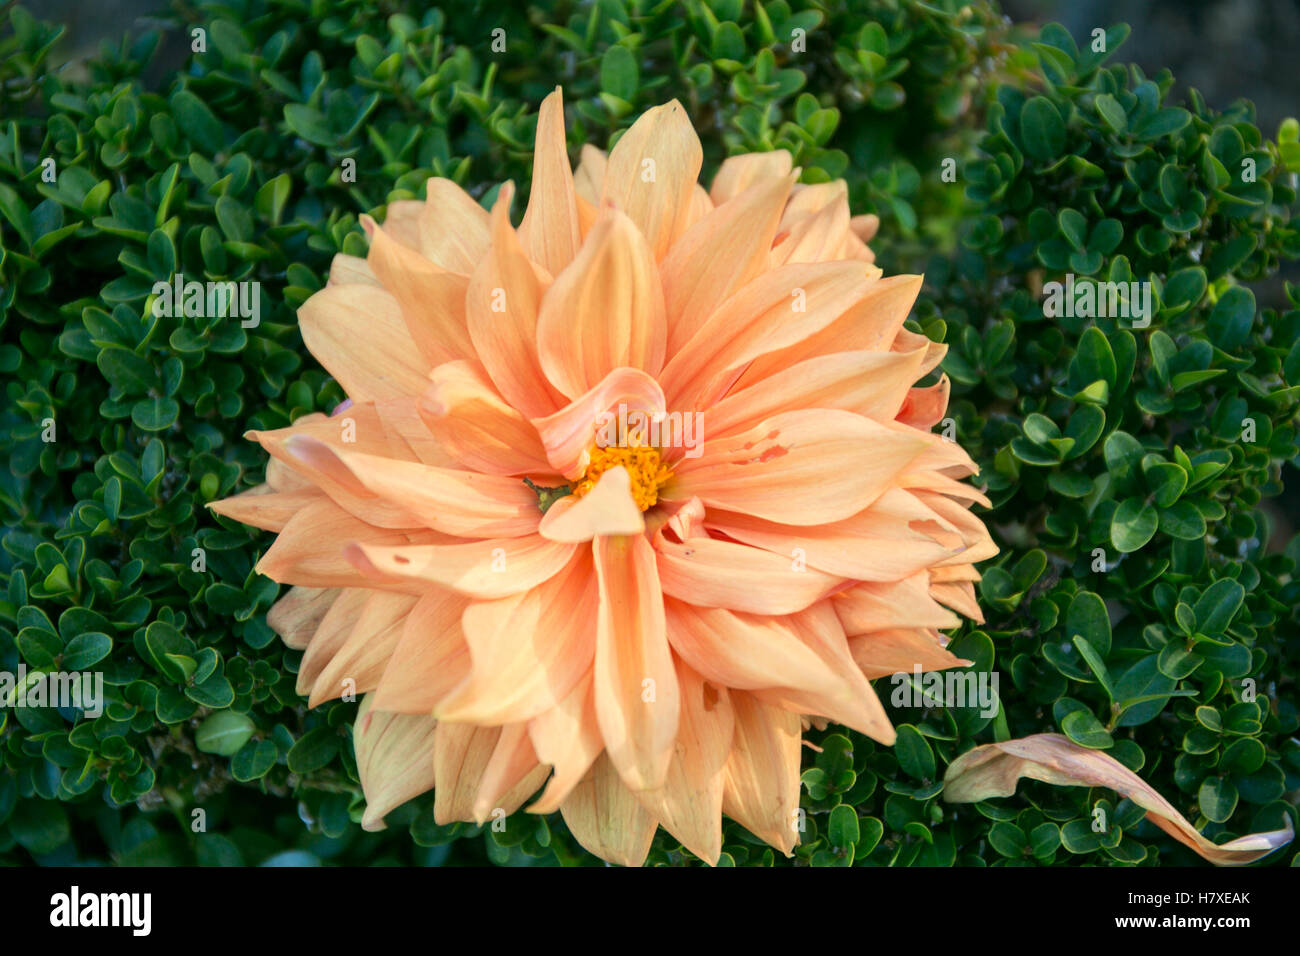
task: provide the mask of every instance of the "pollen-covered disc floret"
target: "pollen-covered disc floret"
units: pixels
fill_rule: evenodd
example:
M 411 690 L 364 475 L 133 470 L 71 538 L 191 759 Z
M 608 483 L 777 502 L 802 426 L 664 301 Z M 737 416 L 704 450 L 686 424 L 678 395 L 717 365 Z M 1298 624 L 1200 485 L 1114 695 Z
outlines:
M 271 455 L 264 486 L 214 505 L 219 513 L 278 533 L 257 569 L 291 588 L 267 617 L 289 647 L 303 651 L 296 685 L 314 706 L 353 691 L 365 694 L 353 737 L 369 829 L 404 801 L 432 788 L 436 822 L 485 821 L 520 810 L 561 813 L 577 841 L 606 860 L 639 865 L 659 827 L 706 861 L 720 859 L 724 813 L 787 855 L 798 841 L 801 733 L 812 722 L 834 721 L 892 745 L 896 734 L 869 681 L 886 675 L 959 666 L 943 634 L 965 615 L 979 620 L 975 564 L 998 551 L 970 505 L 988 501 L 966 480 L 977 468 L 957 444 L 932 431 L 947 413 L 948 379 L 935 373 L 946 349 L 903 326 L 922 279 L 881 274 L 867 245 L 876 217 L 851 215 L 844 182 L 802 184 L 787 151 L 732 156 L 701 186 L 702 147 L 681 105 L 674 101 L 642 114 L 608 154 L 586 145 L 572 169 L 559 90 L 540 106 L 531 188 L 520 226 L 512 225 L 513 183 L 502 184 L 489 211 L 449 179 L 429 179 L 424 200 L 390 202 L 382 226 L 363 216 L 369 255 L 335 257 L 328 284 L 298 311 L 303 341 L 352 401 L 341 416 L 309 415 L 280 430 L 250 433 Z M 653 427 L 642 443 L 601 428 L 612 420 Z
M 660 450 L 652 446 L 641 445 L 632 446 L 596 447 L 591 450 L 589 463 L 580 479 L 571 483 L 572 495 L 579 499 L 593 489 L 602 476 L 612 468 L 622 466 L 628 472 L 632 496 L 639 509 L 644 512 L 657 503 L 659 489 L 672 475 L 672 471 L 662 460 Z

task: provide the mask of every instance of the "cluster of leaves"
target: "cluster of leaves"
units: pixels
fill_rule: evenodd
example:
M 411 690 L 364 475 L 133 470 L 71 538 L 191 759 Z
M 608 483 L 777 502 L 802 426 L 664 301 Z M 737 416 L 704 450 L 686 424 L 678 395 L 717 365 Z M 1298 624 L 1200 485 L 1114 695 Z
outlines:
M 464 824 L 436 826 L 427 796 L 394 812 L 384 833 L 365 833 L 349 731 L 356 704 L 338 702 L 309 711 L 292 687 L 299 659 L 264 624 L 278 587 L 251 570 L 270 537 L 210 516 L 202 505 L 260 481 L 263 455 L 239 436 L 332 408 L 343 395 L 303 350 L 293 317 L 339 251 L 364 252 L 357 216 L 420 194 L 426 177 L 451 176 L 486 203 L 505 178 L 526 186 L 537 104 L 559 80 L 569 105 L 571 141 L 604 145 L 647 107 L 676 96 L 697 122 L 709 172 L 729 153 L 787 147 L 810 181 L 846 177 L 856 211 L 882 214 L 881 258 L 900 262 L 970 222 L 972 243 L 1001 226 L 991 246 L 930 267 L 939 293 L 920 310 L 926 332 L 950 340 L 960 438 L 986 467 L 1004 556 L 984 585 L 991 626 L 958 636 L 955 652 L 1015 682 L 996 718 L 968 708 L 901 708 L 898 748 L 825 732 L 804 776 L 805 830 L 796 863 L 979 864 L 995 857 L 1071 862 L 1156 860 L 1171 844 L 1148 827 L 1139 835 L 1131 806 L 1114 807 L 1113 830 L 1091 843 L 1076 822 L 1092 818 L 1089 791 L 1043 790 L 954 812 L 936 798 L 944 762 L 993 734 L 1038 732 L 1060 718 L 1082 735 L 1085 711 L 1097 714 L 1120 759 L 1153 772 L 1185 737 L 1194 743 L 1179 786 L 1227 778 L 1250 806 L 1212 832 L 1241 832 L 1275 811 L 1275 797 L 1241 782 L 1278 770 L 1295 789 L 1294 712 L 1280 711 L 1290 560 L 1264 556 L 1258 497 L 1278 490 L 1277 461 L 1294 456 L 1275 345 L 1296 340 L 1294 320 L 1269 314 L 1244 328 L 1236 280 L 1266 275 L 1287 246 L 1280 165 L 1290 144 L 1263 144 L 1245 114 L 1195 119 L 1148 142 L 1135 133 L 1149 97 L 1094 67 L 1067 85 L 1046 65 L 1045 100 L 1101 178 L 1032 158 L 1012 139 L 1004 175 L 999 129 L 1023 127 L 1015 87 L 1003 87 L 984 145 L 1008 188 L 984 174 L 968 195 L 939 176 L 942 158 L 970 159 L 993 62 L 1018 75 L 1033 54 L 1008 51 L 1003 24 L 989 4 L 945 0 L 641 2 L 637 0 L 439 7 L 358 0 L 207 0 L 185 8 L 168 30 L 127 39 L 91 63 L 89 82 L 71 81 L 48 60 L 58 32 L 14 8 L 0 53 L 0 368 L 6 375 L 0 439 L 9 468 L 0 473 L 0 671 L 85 668 L 105 674 L 105 711 L 0 709 L 0 855 L 20 860 L 203 864 L 334 862 L 591 864 L 560 822 L 517 813 L 500 833 Z M 1144 388 L 1129 388 L 1136 351 L 1119 328 L 1047 323 L 1026 289 L 1044 267 L 1018 212 L 1037 205 L 1085 217 L 1084 248 L 1167 282 L 1155 327 L 1169 339 Z M 1235 128 L 1242 146 L 1209 151 L 1224 165 L 1249 152 L 1272 195 L 1223 185 L 1251 209 L 1232 217 L 1215 198 L 1186 237 L 1160 253 L 1142 254 L 1125 162 L 1106 152 L 1115 137 L 1167 151 L 1192 123 Z M 175 277 L 261 283 L 260 322 L 153 314 L 152 284 Z M 1127 555 L 1152 574 L 1087 577 L 1093 529 L 1150 487 L 1160 535 Z M 1173 274 L 1194 264 L 1193 246 L 1243 238 L 1253 247 L 1212 276 L 1177 318 L 1167 311 Z M 1179 192 L 1138 152 L 1132 181 L 1158 221 L 1182 214 L 1194 169 Z M 1170 545 L 1164 512 L 1185 500 L 1213 529 L 1208 541 Z M 785 859 L 728 822 L 723 863 L 767 866 Z M 1231 646 L 1248 646 L 1262 704 L 1250 715 L 1226 675 L 1242 666 Z M 1071 109 L 1104 87 L 1129 118 L 1119 132 Z M 141 70 L 172 47 L 187 51 L 186 67 L 152 88 Z M 650 862 L 674 866 L 698 862 L 661 832 Z M 1186 670 L 1171 691 L 1136 664 L 1153 658 Z M 1231 442 L 1228 426 L 1254 410 L 1260 444 Z M 1044 465 L 1001 453 L 1012 444 L 1061 454 Z M 1200 393 L 1224 412 L 1196 427 Z M 1089 649 L 1070 651 L 1063 629 L 1073 620 Z M 1135 223 L 1111 248 L 1105 219 Z M 1124 706 L 1107 716 L 1104 693 Z
M 997 738 L 1055 730 L 1084 746 L 1105 750 L 1161 791 L 1213 840 L 1281 826 L 1296 809 L 1283 798 L 1300 787 L 1296 694 L 1299 540 L 1277 541 L 1266 499 L 1282 492 L 1282 468 L 1296 460 L 1300 383 L 1300 290 L 1288 286 L 1280 308 L 1259 308 L 1252 287 L 1300 252 L 1296 219 L 1297 125 L 1289 119 L 1271 143 L 1255 127 L 1249 102 L 1214 112 L 1193 91 L 1183 106 L 1169 101 L 1172 76 L 1145 77 L 1136 67 L 1104 66 L 1128 30 L 1114 28 L 1081 50 L 1066 30 L 1050 24 L 1033 45 L 1041 66 L 1037 85 L 1000 87 L 976 156 L 962 168 L 970 210 L 959 255 L 931 263 L 918 326 L 952 346 L 942 365 L 954 384 L 950 413 L 955 436 L 979 463 L 995 509 L 986 516 L 1004 552 L 983 570 L 980 593 L 988 624 L 962 638 L 990 637 L 1004 677 L 1005 724 L 993 728 Z M 1100 804 L 1105 793 L 1024 786 L 1034 811 L 1019 811 L 1025 800 L 987 802 L 975 808 L 997 824 L 986 833 L 990 848 L 1012 859 L 1049 857 L 1046 823 L 1057 823 L 1066 850 L 1120 863 L 1152 862 L 1163 844 L 1132 835 L 1137 810 Z M 1109 305 L 1104 313 L 1048 305 L 1053 282 L 1063 297 Z M 1111 822 L 1099 831 L 1091 825 L 1099 804 Z M 1148 310 L 1131 283 L 1150 283 Z M 942 750 L 950 737 L 918 726 Z

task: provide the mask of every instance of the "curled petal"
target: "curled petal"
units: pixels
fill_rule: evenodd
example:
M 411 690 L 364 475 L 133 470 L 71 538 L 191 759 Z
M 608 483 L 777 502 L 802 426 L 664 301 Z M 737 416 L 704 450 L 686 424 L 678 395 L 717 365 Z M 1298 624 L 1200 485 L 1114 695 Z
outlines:
M 992 797 L 1013 796 L 1018 779 L 1023 776 L 1061 786 L 1090 786 L 1107 788 L 1133 801 L 1147 811 L 1147 819 L 1206 860 L 1221 865 L 1245 865 L 1266 856 L 1293 840 L 1294 830 L 1289 817 L 1284 815 L 1285 829 L 1247 835 L 1219 845 L 1204 837 L 1162 796 L 1126 767 L 1105 753 L 1083 747 L 1058 734 L 1041 734 L 977 747 L 956 758 L 945 772 L 943 796 L 948 802 L 975 802 Z
M 544 296 L 536 323 L 540 363 L 552 385 L 572 400 L 597 385 L 615 368 L 630 367 L 657 374 L 663 366 L 666 328 L 662 284 L 648 245 L 630 218 L 619 211 L 608 207 L 601 213 L 576 258 L 559 276 Z

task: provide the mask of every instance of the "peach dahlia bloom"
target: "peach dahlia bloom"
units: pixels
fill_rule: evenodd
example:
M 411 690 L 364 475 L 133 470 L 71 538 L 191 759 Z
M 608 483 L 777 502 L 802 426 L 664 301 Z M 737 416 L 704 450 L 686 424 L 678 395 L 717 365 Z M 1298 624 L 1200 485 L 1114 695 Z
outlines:
M 393 202 L 382 227 L 365 218 L 368 258 L 336 256 L 328 285 L 299 310 L 303 341 L 351 398 L 343 412 L 306 416 L 285 429 L 249 434 L 271 454 L 265 485 L 214 505 L 219 513 L 279 534 L 257 569 L 292 588 L 268 617 L 288 646 L 304 651 L 297 684 L 313 706 L 353 690 L 365 694 L 354 738 L 369 828 L 407 799 L 434 787 L 437 821 L 485 821 L 520 808 L 561 814 L 581 845 L 610 862 L 641 864 L 660 824 L 701 859 L 717 861 L 724 813 L 787 855 L 797 842 L 801 734 L 810 723 L 839 722 L 888 745 L 896 736 L 868 680 L 893 673 L 958 665 L 940 630 L 979 616 L 973 564 L 997 552 L 969 504 L 986 499 L 962 480 L 977 469 L 958 445 L 930 432 L 946 411 L 948 383 L 913 387 L 939 363 L 945 348 L 902 327 L 922 279 L 881 275 L 867 246 L 875 218 L 850 216 L 844 182 L 800 186 L 786 151 L 728 158 L 706 192 L 698 183 L 702 147 L 679 102 L 645 112 L 607 155 L 587 145 L 571 171 L 558 89 L 540 107 L 530 202 L 518 229 L 509 219 L 513 185 L 504 184 L 490 214 L 448 179 L 429 180 L 426 201 Z M 603 442 L 599 430 L 620 407 L 626 412 L 700 414 L 703 442 L 693 450 L 625 428 Z

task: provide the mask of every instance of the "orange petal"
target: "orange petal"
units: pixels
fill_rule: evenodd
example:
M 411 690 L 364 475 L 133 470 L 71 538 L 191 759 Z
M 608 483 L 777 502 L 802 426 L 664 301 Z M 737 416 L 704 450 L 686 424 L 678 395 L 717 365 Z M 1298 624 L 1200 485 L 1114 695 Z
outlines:
M 267 624 L 284 642 L 291 649 L 302 650 L 306 648 L 327 612 L 341 592 L 332 588 L 325 589 L 294 586 L 267 611 Z
M 469 537 L 517 537 L 533 533 L 540 519 L 536 496 L 521 481 L 511 478 L 423 465 L 329 447 L 313 439 L 295 435 L 286 442 L 287 451 L 360 500 L 368 494 L 400 507 L 403 512 L 416 518 L 418 525 L 453 535 Z
M 544 267 L 553 275 L 557 275 L 574 259 L 581 241 L 574 180 L 567 153 L 562 92 L 558 87 L 541 104 L 538 115 L 531 189 L 528 206 L 519 229 L 519 237 L 530 258 Z
M 668 637 L 676 654 L 705 679 L 736 690 L 749 690 L 785 686 L 812 688 L 824 687 L 830 674 L 817 654 L 799 638 L 785 618 L 762 614 L 755 615 L 714 608 L 697 607 L 672 598 L 665 601 Z
M 425 533 L 420 531 L 407 532 L 376 528 L 347 513 L 327 498 L 322 498 L 304 508 L 289 521 L 270 548 L 256 564 L 257 571 L 279 582 L 319 588 L 348 587 L 366 583 L 346 558 L 343 549 L 358 540 L 395 545 L 407 544 Z M 369 585 L 379 589 L 397 591 L 415 591 L 419 586 L 399 579 Z
M 383 818 L 387 813 L 411 799 L 433 788 L 435 783 L 433 752 L 436 722 L 426 715 L 395 714 L 373 710 L 373 695 L 367 695 L 363 700 L 354 724 L 353 737 L 358 775 L 367 801 L 362 823 L 363 828 L 370 831 L 384 829 Z
M 454 273 L 471 275 L 489 249 L 489 214 L 457 184 L 445 178 L 430 178 L 426 183 L 426 199 L 419 213 L 419 251 L 437 266 Z
M 862 350 L 886 350 L 894 341 L 922 287 L 922 276 L 898 275 L 879 279 L 861 296 L 830 322 L 823 324 L 798 340 L 760 356 L 740 376 L 736 387 L 746 386 L 815 356 L 839 352 Z M 802 267 L 796 264 L 783 269 L 797 269 Z M 921 375 L 926 371 L 923 361 Z M 857 264 L 860 269 L 870 268 Z
M 449 361 L 473 356 L 474 352 L 466 324 L 465 303 L 468 278 L 439 268 L 415 251 L 393 239 L 368 216 L 362 215 L 360 221 L 370 239 L 368 262 L 377 278 L 399 303 L 401 317 L 427 368 Z
M 462 616 L 470 602 L 466 597 L 438 588 L 425 592 L 406 616 L 401 635 L 373 694 L 376 707 L 393 712 L 427 714 L 468 677 L 470 665 L 469 651 L 462 628 Z
M 873 506 L 843 520 L 821 525 L 785 525 L 742 514 L 712 509 L 706 515 L 705 526 L 739 542 L 789 557 L 794 561 L 841 578 L 878 581 L 890 581 L 927 569 L 953 552 L 911 528 L 905 523 Z M 887 495 L 904 493 L 887 491 Z
M 542 284 L 510 223 L 509 208 L 514 193 L 513 184 L 508 182 L 502 185 L 492 212 L 492 246 L 472 275 L 466 299 L 468 328 L 479 359 L 499 391 L 510 405 L 529 418 L 550 414 L 559 405 L 558 396 L 542 372 L 537 355 L 537 314 L 543 291 Z
M 406 617 L 420 599 L 414 595 L 368 592 L 369 596 L 355 620 L 351 632 L 314 681 L 309 699 L 309 707 L 315 707 L 324 702 L 348 694 L 368 693 L 377 686 L 402 635 Z
M 614 208 L 604 208 L 575 259 L 557 278 L 543 298 L 536 325 L 540 362 L 550 382 L 562 393 L 573 400 L 600 383 L 614 369 L 624 367 L 642 369 L 654 375 L 662 369 L 666 336 L 664 301 L 657 268 L 645 240 L 629 217 Z
M 722 843 L 721 818 L 726 765 L 732 746 L 734 718 L 726 688 L 708 684 L 688 666 L 679 661 L 677 666 L 682 702 L 680 726 L 673 760 L 663 790 L 637 794 L 663 826 L 689 850 L 712 865 L 720 856 Z
M 706 409 L 726 394 L 748 365 L 767 353 L 792 347 L 829 325 L 864 297 L 876 280 L 867 268 L 853 261 L 790 265 L 762 274 L 723 302 L 666 366 L 660 378 L 671 407 Z
M 661 266 L 666 307 L 669 318 L 668 354 L 677 354 L 721 303 L 765 269 L 793 176 L 783 176 L 761 180 L 734 201 L 715 209 L 690 228 L 674 245 Z
M 484 769 L 472 809 L 474 821 L 481 825 L 490 820 L 502 820 L 518 809 L 522 802 L 534 793 L 548 774 L 548 769 L 540 765 L 528 736 L 526 724 L 511 724 L 501 728 L 501 734 Z
M 960 619 L 944 608 L 930 596 L 928 574 L 922 572 L 894 582 L 863 582 L 835 595 L 833 601 L 847 633 L 854 634 L 900 627 L 950 628 L 960 625 Z
M 876 694 L 856 665 L 843 629 L 830 603 L 824 601 L 788 619 L 796 634 L 818 656 L 834 679 L 814 688 L 784 686 L 780 689 L 755 691 L 756 695 L 768 702 L 775 703 L 799 714 L 823 716 L 860 732 L 885 745 L 893 745 L 896 734 Z
M 474 821 L 474 804 L 486 769 L 501 736 L 501 727 L 483 727 L 439 721 L 435 734 L 434 762 L 436 779 L 440 782 L 435 791 L 434 817 L 438 826 L 458 821 Z
M 806 409 L 777 414 L 744 432 L 724 438 L 709 438 L 700 457 L 680 460 L 675 466 L 675 474 L 660 490 L 660 499 L 681 500 L 698 497 L 705 505 L 748 514 L 786 524 L 823 524 L 848 518 L 873 504 L 925 447 L 923 436 L 895 431 L 850 411 Z
M 275 492 L 264 484 L 242 494 L 207 504 L 208 508 L 218 514 L 260 529 L 278 532 L 282 530 L 293 516 L 307 506 L 326 497 L 320 490 L 311 487 L 289 492 Z
M 602 753 L 580 783 L 573 789 L 560 807 L 565 822 L 575 838 L 586 850 L 607 861 L 625 866 L 641 866 L 648 854 L 657 826 L 656 819 L 642 804 L 623 782 L 608 755 Z
M 551 813 L 556 811 L 583 777 L 604 749 L 595 710 L 592 675 L 590 669 L 557 704 L 529 721 L 529 733 L 540 762 L 553 766 L 553 773 L 542 795 L 527 809 L 534 813 Z
M 538 535 L 527 535 L 522 537 L 487 539 L 451 544 L 388 546 L 360 543 L 345 549 L 345 556 L 362 572 L 378 578 L 395 578 L 442 586 L 476 599 L 489 600 L 527 591 L 554 576 L 568 564 L 576 549 L 576 545 L 550 541 Z
M 468 682 L 439 704 L 435 712 L 442 718 L 464 723 L 501 724 L 529 720 L 561 705 L 578 681 L 590 671 L 595 653 L 597 594 L 589 555 L 580 553 L 561 573 L 529 591 L 498 600 L 472 603 L 464 614 L 462 624 L 473 664 Z
M 938 639 L 938 632 L 921 628 L 898 628 L 875 631 L 848 638 L 851 652 L 866 679 L 871 680 L 897 673 L 912 673 L 918 668 L 923 672 L 966 666 L 971 662 L 960 659 L 942 647 Z
M 602 183 L 602 205 L 611 201 L 629 216 L 645 237 L 657 261 L 663 259 L 671 245 L 686 230 L 694 201 L 694 191 L 702 163 L 702 149 L 697 135 L 682 105 L 675 100 L 647 111 L 623 134 L 610 152 Z
M 315 293 L 298 309 L 298 321 L 303 340 L 309 351 L 355 401 L 386 399 L 415 395 L 423 391 L 431 365 L 425 360 L 407 328 L 398 300 L 384 290 L 362 285 L 331 285 Z
M 799 408 L 843 409 L 880 421 L 893 420 L 907 399 L 910 386 L 918 379 L 922 350 L 904 353 L 859 350 L 814 357 L 730 394 L 704 415 L 710 435 L 717 437 L 751 427 L 770 415 Z
M 559 499 L 548 509 L 537 530 L 545 538 L 558 542 L 585 542 L 602 535 L 639 535 L 645 530 L 644 516 L 632 495 L 630 479 L 624 466 L 617 466 L 604 473 L 590 492 L 580 499 L 570 496 Z
M 459 361 L 438 365 L 431 374 L 431 384 L 418 403 L 419 412 L 429 431 L 462 466 L 470 470 L 499 475 L 532 475 L 550 469 L 536 428 L 501 397 L 480 365 L 475 362 Z
M 381 283 L 370 267 L 366 259 L 341 253 L 337 253 L 332 259 L 327 284 L 335 285 L 344 284 L 362 284 L 381 288 Z
M 340 591 L 337 598 L 326 613 L 308 645 L 299 666 L 296 687 L 297 693 L 305 696 L 310 694 L 320 674 L 346 642 L 370 597 L 375 592 L 354 588 L 347 588 Z
M 798 714 L 761 702 L 750 693 L 737 692 L 730 695 L 735 721 L 732 751 L 726 767 L 723 811 L 757 836 L 789 856 L 799 838 L 799 775 L 801 751 L 801 724 Z
M 612 371 L 590 389 L 553 414 L 532 422 L 540 436 L 549 464 L 571 481 L 582 476 L 590 460 L 590 449 L 596 444 L 602 427 L 617 425 L 619 410 L 645 413 L 653 417 L 665 411 L 663 391 L 653 376 L 635 368 L 620 368 Z M 606 441 L 607 446 L 617 442 Z
M 700 607 L 718 607 L 758 614 L 782 615 L 801 610 L 828 594 L 841 584 L 841 579 L 801 565 L 797 558 L 729 541 L 698 536 L 677 543 L 660 535 L 655 546 L 658 558 L 658 574 L 664 593 Z
M 576 195 L 594 207 L 599 206 L 608 159 L 605 152 L 589 144 L 583 144 L 580 153 L 580 162 L 574 175 Z
M 791 154 L 782 148 L 768 152 L 747 153 L 729 157 L 722 162 L 710 188 L 710 196 L 715 205 L 719 206 L 740 195 L 757 184 L 774 179 L 782 179 L 790 175 L 793 167 Z
M 653 549 L 643 536 L 595 538 L 593 549 L 599 587 L 595 673 L 595 700 L 599 724 L 609 757 L 628 786 L 637 790 L 656 789 L 664 783 L 678 726 L 680 703 L 675 670 L 665 631 L 664 609 Z

